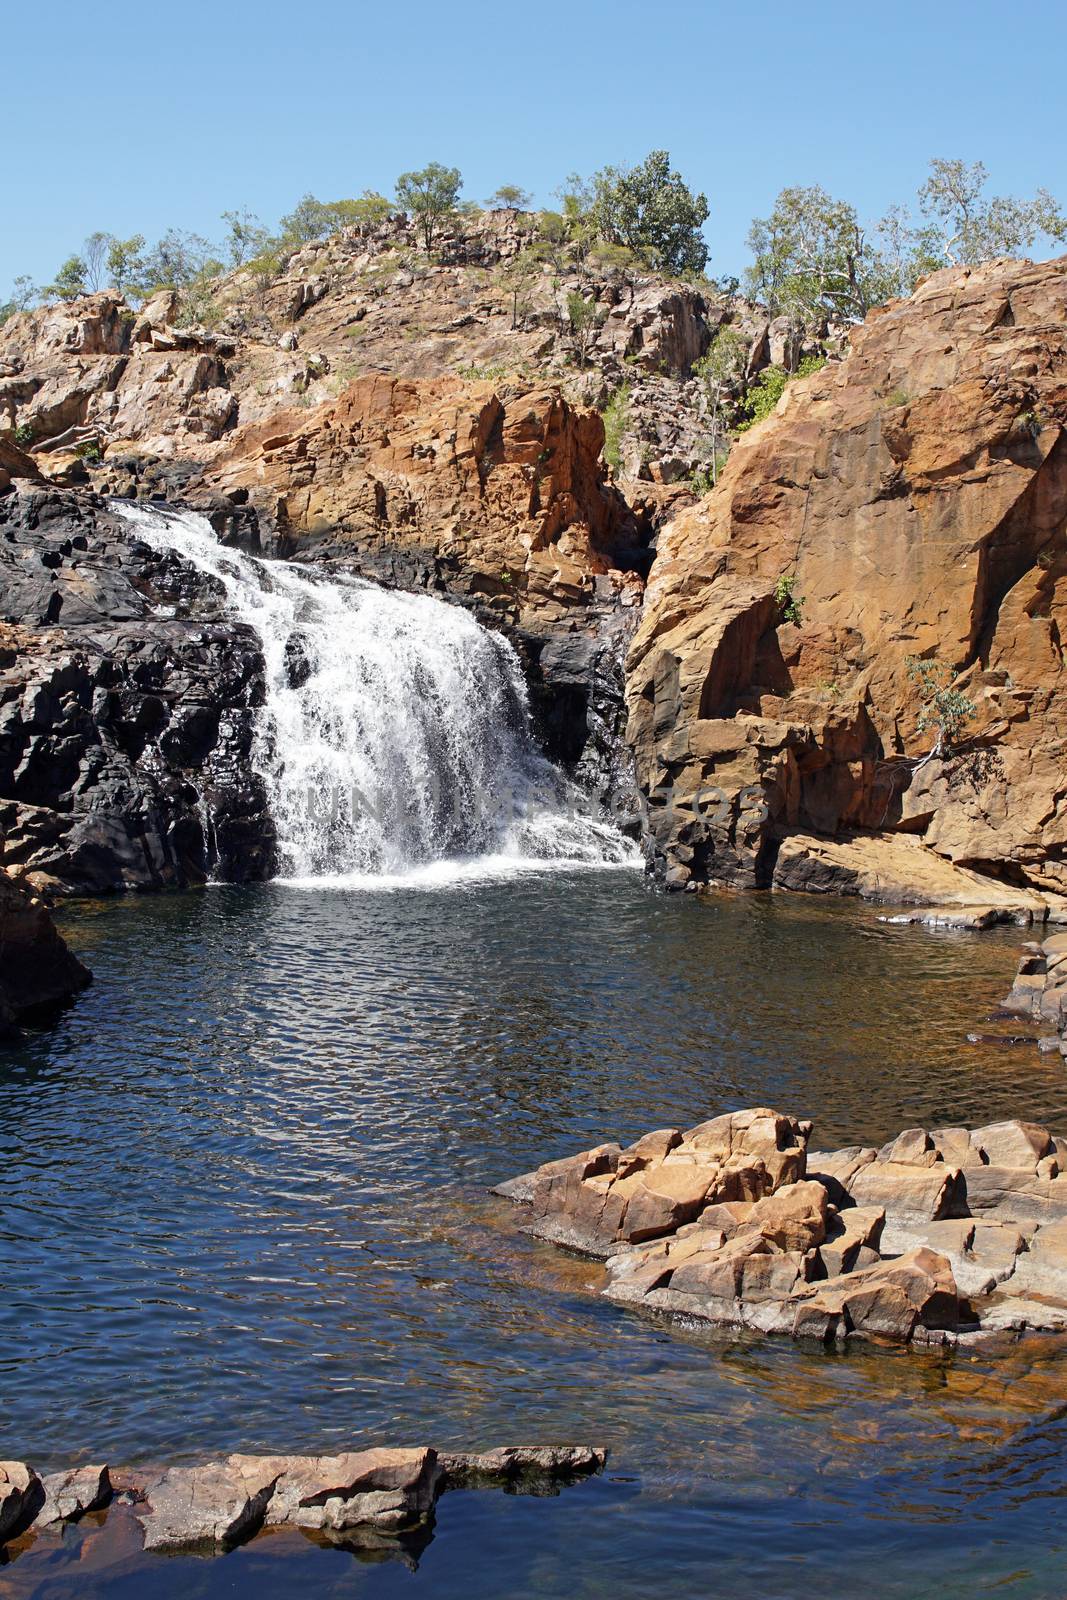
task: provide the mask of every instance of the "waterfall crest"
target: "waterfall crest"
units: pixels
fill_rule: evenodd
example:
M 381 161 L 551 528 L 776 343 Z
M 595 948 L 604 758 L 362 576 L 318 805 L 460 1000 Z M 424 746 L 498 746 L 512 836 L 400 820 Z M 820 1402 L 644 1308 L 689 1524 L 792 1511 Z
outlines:
M 252 760 L 266 787 L 277 835 L 282 877 L 293 880 L 346 880 L 460 876 L 557 864 L 636 865 L 637 852 L 540 753 L 532 737 L 525 680 L 514 648 L 464 611 L 435 598 L 389 591 L 350 575 L 325 574 L 306 564 L 262 560 L 222 545 L 204 516 L 118 502 L 114 506 L 148 545 L 175 553 L 224 585 L 230 614 L 255 630 L 266 666 L 266 699 L 258 718 Z

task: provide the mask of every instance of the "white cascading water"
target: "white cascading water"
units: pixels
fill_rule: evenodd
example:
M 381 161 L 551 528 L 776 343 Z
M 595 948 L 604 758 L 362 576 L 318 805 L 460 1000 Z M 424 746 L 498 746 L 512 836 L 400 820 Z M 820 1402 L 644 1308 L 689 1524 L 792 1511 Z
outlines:
M 614 828 L 591 813 L 581 794 L 538 751 L 531 734 L 525 681 L 514 648 L 459 608 L 433 598 L 390 591 L 349 575 L 325 575 L 308 565 L 258 559 L 222 545 L 203 516 L 115 502 L 113 507 L 155 549 L 171 551 L 224 584 L 231 614 L 256 631 L 266 666 L 266 700 L 258 720 L 253 760 L 267 787 L 284 878 L 299 881 L 441 878 L 549 864 L 636 865 L 638 853 Z

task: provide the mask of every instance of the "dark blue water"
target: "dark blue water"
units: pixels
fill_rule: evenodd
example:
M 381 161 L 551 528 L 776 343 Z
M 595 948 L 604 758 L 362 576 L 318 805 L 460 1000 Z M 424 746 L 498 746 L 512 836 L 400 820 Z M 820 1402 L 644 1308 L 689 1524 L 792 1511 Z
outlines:
M 951 936 L 881 926 L 869 910 L 764 897 L 702 901 L 656 897 L 633 875 L 585 873 L 386 893 L 311 892 L 277 886 L 99 905 L 67 914 L 66 929 L 98 980 L 56 1028 L 0 1055 L 0 1452 L 48 1469 L 75 1460 L 195 1460 L 226 1449 L 327 1450 L 378 1443 L 463 1445 L 586 1439 L 612 1447 L 607 1475 L 546 1500 L 471 1493 L 448 1495 L 416 1572 L 275 1535 L 216 1561 L 146 1560 L 119 1548 L 108 1527 L 74 1530 L 60 1549 L 38 1541 L 0 1572 L 0 1595 L 344 1595 L 702 1597 L 733 1588 L 804 1597 L 820 1585 L 877 1596 L 1063 1596 L 1061 1507 L 1067 1488 L 1067 1363 L 1047 1345 L 999 1362 L 904 1352 L 810 1353 L 784 1343 L 679 1333 L 599 1299 L 600 1268 L 523 1238 L 513 1209 L 486 1196 L 488 1184 L 586 1144 L 762 1101 L 817 1119 L 816 1145 L 883 1139 L 903 1126 L 1029 1115 L 1067 1129 L 1064 1068 L 1033 1051 L 968 1047 L 963 1037 L 1008 987 L 1020 934 Z

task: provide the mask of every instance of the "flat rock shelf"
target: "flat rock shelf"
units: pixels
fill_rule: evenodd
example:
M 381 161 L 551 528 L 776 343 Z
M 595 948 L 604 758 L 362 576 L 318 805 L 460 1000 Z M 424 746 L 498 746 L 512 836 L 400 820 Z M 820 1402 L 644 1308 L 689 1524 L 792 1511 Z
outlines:
M 1067 1331 L 1067 1142 L 1036 1123 L 1012 1120 L 977 1128 L 908 1129 L 880 1149 L 856 1146 L 825 1153 L 809 1150 L 812 1123 L 762 1107 L 727 1113 L 691 1128 L 651 1131 L 625 1149 L 606 1143 L 504 1183 L 493 1192 L 532 1207 L 531 1233 L 607 1261 L 607 1296 L 621 1302 L 721 1326 L 830 1342 L 870 1339 L 938 1345 L 1011 1343 L 1024 1333 Z
M 502 1447 L 483 1453 L 439 1452 L 432 1448 L 377 1448 L 326 1455 L 232 1455 L 200 1465 L 111 1470 L 106 1464 L 83 1465 L 41 1476 L 23 1461 L 0 1461 L 0 1548 L 25 1535 L 46 1537 L 92 1513 L 113 1509 L 129 1541 L 151 1551 L 226 1552 L 268 1528 L 295 1528 L 327 1542 L 383 1555 L 407 1555 L 411 1542 L 428 1542 L 436 1502 L 446 1489 L 497 1487 L 540 1495 L 557 1492 L 559 1485 L 603 1470 L 606 1451 L 583 1445 Z

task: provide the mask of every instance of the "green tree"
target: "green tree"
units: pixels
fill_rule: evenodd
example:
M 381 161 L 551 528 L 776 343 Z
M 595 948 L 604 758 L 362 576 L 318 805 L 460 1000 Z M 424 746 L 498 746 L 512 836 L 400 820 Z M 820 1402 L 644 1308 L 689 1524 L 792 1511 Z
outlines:
M 72 255 L 63 262 L 57 273 L 54 281 L 45 292 L 49 295 L 67 302 L 73 301 L 87 293 L 86 278 L 86 264 L 81 256 Z
M 85 264 L 85 272 L 86 286 L 90 292 L 96 292 L 104 287 L 107 271 L 107 259 L 112 240 L 110 235 L 102 231 L 95 231 L 86 238 L 83 248 L 82 257 Z
M 577 290 L 567 294 L 567 316 L 580 366 L 584 368 L 587 364 L 588 354 L 594 333 L 600 324 L 600 317 L 595 301 L 587 298 Z
M 125 240 L 112 238 L 109 245 L 106 264 L 112 283 L 122 293 L 136 293 L 144 268 L 143 252 L 145 244 L 144 235 L 136 234 Z
M 1067 222 L 1049 191 L 1040 188 L 1031 201 L 999 196 L 982 198 L 988 174 L 983 164 L 936 158 L 931 161 L 930 176 L 918 193 L 919 209 L 930 221 L 928 230 L 921 230 L 924 246 L 936 248 L 947 265 L 975 265 L 984 260 L 1030 248 L 1040 235 L 1062 241 L 1067 234 Z
M 626 382 L 617 389 L 604 408 L 602 414 L 605 435 L 603 449 L 604 459 L 616 473 L 620 470 L 622 462 L 622 441 L 631 424 L 630 385 Z
M 890 289 L 884 261 L 868 239 L 852 204 L 834 199 L 818 185 L 782 189 L 769 217 L 754 219 L 747 240 L 754 261 L 745 276 L 749 294 L 766 304 L 773 315 L 787 315 L 798 329 L 818 331 L 829 321 L 860 322 L 874 305 L 882 303 Z
M 530 193 L 518 186 L 505 184 L 499 187 L 489 198 L 486 202 L 487 209 L 528 210 L 533 202 Z
M 1002 196 L 984 197 L 987 174 L 984 164 L 937 158 L 930 162 L 930 176 L 917 194 L 918 218 L 904 206 L 893 205 L 878 225 L 891 293 L 909 295 L 922 277 L 945 266 L 974 266 L 997 256 L 1018 254 L 1031 248 L 1040 238 L 1061 242 L 1067 237 L 1067 222 L 1050 192 L 1040 188 L 1031 201 Z
M 239 268 L 252 258 L 260 254 L 268 245 L 270 238 L 269 230 L 261 224 L 257 216 L 246 209 L 222 212 L 222 219 L 227 225 L 225 247 L 231 268 Z
M 973 719 L 977 711 L 974 701 L 953 686 L 954 675 L 950 667 L 936 659 L 923 659 L 908 657 L 905 663 L 908 674 L 915 685 L 920 703 L 920 709 L 916 724 L 917 731 L 921 734 L 933 729 L 935 733 L 935 742 L 931 750 L 920 762 L 920 766 L 932 759 L 945 759 L 952 754 L 967 723 Z
M 640 165 L 632 169 L 606 167 L 594 175 L 592 204 L 589 209 L 598 234 L 607 243 L 624 245 L 653 270 L 671 274 L 703 271 L 709 253 L 700 229 L 710 213 L 705 195 L 693 193 L 678 172 L 671 169 L 668 151 L 652 151 Z M 580 186 L 571 190 L 580 209 L 583 192 Z
M 422 170 L 402 173 L 397 180 L 396 189 L 397 202 L 401 209 L 412 216 L 427 251 L 432 249 L 434 239 L 447 219 L 456 212 L 462 181 L 459 169 L 432 162 Z
M 139 285 L 142 294 L 149 295 L 162 288 L 186 289 L 196 280 L 224 271 L 222 263 L 211 257 L 209 242 L 198 234 L 170 228 L 161 238 L 142 263 Z
M 0 303 L 0 327 L 12 316 L 29 308 L 40 293 L 28 275 L 19 275 L 14 281 L 10 298 L 6 302 Z
M 282 240 L 291 247 L 296 248 L 315 239 L 326 236 L 336 228 L 336 221 L 329 205 L 318 200 L 307 192 L 292 210 L 280 219 L 279 227 Z
M 394 208 L 388 198 L 376 191 L 365 189 L 359 198 L 333 203 L 339 218 L 345 226 L 353 226 L 366 230 L 372 230 L 388 220 Z

